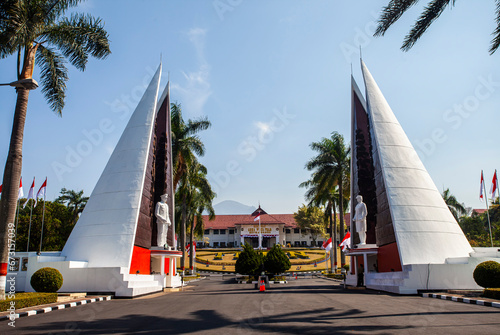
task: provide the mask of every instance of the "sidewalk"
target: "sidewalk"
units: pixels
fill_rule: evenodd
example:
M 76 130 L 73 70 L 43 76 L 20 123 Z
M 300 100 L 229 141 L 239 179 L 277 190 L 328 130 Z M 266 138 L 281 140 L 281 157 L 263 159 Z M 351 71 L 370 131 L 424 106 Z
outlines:
M 92 303 L 102 301 L 107 301 L 112 299 L 112 296 L 89 296 L 84 298 L 80 298 L 66 302 L 57 302 L 49 304 L 28 307 L 16 310 L 15 309 L 15 314 L 12 314 L 16 319 L 22 317 L 29 316 L 46 313 L 56 310 L 64 309 L 78 306 Z M 12 316 L 9 311 L 0 312 L 0 321 L 5 320 L 10 320 Z

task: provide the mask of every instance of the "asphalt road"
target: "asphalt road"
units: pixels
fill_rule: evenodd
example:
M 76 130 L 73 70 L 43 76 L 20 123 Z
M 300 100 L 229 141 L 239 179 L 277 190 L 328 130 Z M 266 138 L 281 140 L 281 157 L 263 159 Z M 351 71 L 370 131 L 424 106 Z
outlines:
M 17 319 L 14 328 L 8 326 L 7 321 L 0 322 L 0 334 L 250 334 L 255 333 L 332 334 L 500 334 L 500 309 L 413 296 L 398 296 L 380 292 L 344 290 L 334 282 L 322 279 L 299 279 L 284 285 L 274 285 L 270 291 L 259 292 L 249 284 L 235 284 L 219 280 L 205 280 L 189 285 L 184 291 L 130 300 L 118 299 Z

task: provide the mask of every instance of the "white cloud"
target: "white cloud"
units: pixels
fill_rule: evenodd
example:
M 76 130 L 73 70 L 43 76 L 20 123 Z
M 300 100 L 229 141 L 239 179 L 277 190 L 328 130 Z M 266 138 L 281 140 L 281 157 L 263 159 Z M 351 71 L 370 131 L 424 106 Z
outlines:
M 199 67 L 197 71 L 191 72 L 187 72 L 181 71 L 185 80 L 183 84 L 172 83 L 172 90 L 177 92 L 177 93 L 180 98 L 179 100 L 182 104 L 184 113 L 191 116 L 199 116 L 204 114 L 203 111 L 204 106 L 212 93 L 209 80 L 211 67 L 206 60 L 204 53 L 205 47 L 206 29 L 198 28 L 193 28 L 186 33 L 187 38 L 193 45 L 195 49 Z

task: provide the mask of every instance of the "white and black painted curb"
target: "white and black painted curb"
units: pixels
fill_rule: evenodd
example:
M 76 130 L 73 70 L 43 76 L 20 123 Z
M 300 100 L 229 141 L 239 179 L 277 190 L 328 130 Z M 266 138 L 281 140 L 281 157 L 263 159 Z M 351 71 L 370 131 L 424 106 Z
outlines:
M 52 311 L 64 309 L 79 306 L 102 301 L 107 301 L 112 299 L 112 296 L 104 296 L 106 297 L 93 298 L 72 302 L 67 303 L 48 307 L 44 307 L 36 309 L 20 312 L 12 315 L 10 314 L 0 316 L 0 321 L 5 320 L 11 320 L 14 316 L 16 320 L 21 317 L 32 316 L 34 315 L 47 313 Z
M 437 294 L 427 293 L 423 293 L 421 297 L 435 298 L 444 300 L 448 300 L 458 302 L 472 304 L 480 305 L 484 306 L 500 308 L 500 302 L 493 302 L 476 299 L 472 299 L 453 296 L 447 295 Z

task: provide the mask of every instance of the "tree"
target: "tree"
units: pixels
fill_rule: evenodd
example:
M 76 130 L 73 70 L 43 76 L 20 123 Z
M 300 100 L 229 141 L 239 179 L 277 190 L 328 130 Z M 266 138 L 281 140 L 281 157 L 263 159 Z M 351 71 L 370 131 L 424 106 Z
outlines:
M 450 211 L 458 223 L 458 221 L 460 217 L 466 214 L 466 210 L 463 204 L 459 203 L 455 196 L 450 193 L 449 188 L 445 190 L 444 189 L 442 196 Z
M 303 235 L 309 232 L 313 241 L 313 245 L 316 245 L 316 240 L 319 235 L 323 236 L 326 235 L 326 230 L 327 226 L 323 211 L 321 208 L 314 206 L 307 206 L 303 205 L 298 208 L 298 212 L 294 213 L 294 218 L 298 225 L 301 229 Z
M 70 210 L 72 214 L 72 221 L 74 225 L 78 219 L 80 213 L 83 212 L 89 198 L 90 197 L 83 197 L 83 190 L 78 192 L 71 190 L 67 190 L 66 188 L 62 188 L 60 192 L 62 194 L 54 202 L 61 204 L 65 204 Z
M 243 247 L 243 251 L 239 255 L 237 262 L 236 260 L 235 269 L 236 273 L 240 274 L 249 275 L 259 275 L 262 269 L 263 261 L 262 254 L 258 253 L 247 243 Z
M 207 179 L 207 169 L 201 164 L 197 162 L 189 167 L 181 179 L 177 193 L 178 193 L 177 199 L 181 204 L 181 221 L 184 221 L 190 232 L 189 236 L 190 246 L 190 268 L 193 269 L 194 259 L 194 249 L 193 245 L 194 239 L 194 235 L 202 236 L 204 228 L 202 215 L 205 210 L 209 212 L 209 220 L 215 220 L 215 212 L 212 206 L 212 202 L 216 195 L 212 190 L 210 184 Z
M 408 51 L 427 30 L 430 26 L 441 14 L 447 6 L 455 6 L 455 0 L 431 0 L 426 6 L 420 16 L 404 39 L 401 49 L 404 51 Z M 408 10 L 418 2 L 418 0 L 390 0 L 387 6 L 382 9 L 382 13 L 379 19 L 377 27 L 374 36 L 383 36 L 389 28 L 392 25 Z M 500 45 L 500 2 L 497 0 L 495 13 L 496 17 L 496 28 L 492 34 L 493 36 L 489 51 L 491 55 L 497 50 Z
M 280 245 L 276 244 L 271 249 L 264 258 L 264 267 L 267 272 L 273 275 L 275 275 L 283 273 L 290 269 L 291 263 L 289 259 L 283 250 L 282 250 Z
M 61 116 L 64 105 L 67 76 L 66 60 L 78 69 L 84 71 L 90 55 L 100 60 L 110 54 L 108 35 L 101 20 L 88 15 L 74 13 L 69 17 L 62 16 L 68 9 L 77 5 L 82 0 L 3 0 L 0 6 L 0 59 L 13 55 L 17 55 L 17 79 L 34 83 L 32 76 L 35 65 L 39 65 L 42 91 L 52 110 Z M 8 154 L 3 176 L 3 189 L 0 210 L 0 263 L 5 264 L 8 260 L 8 247 L 7 232 L 8 224 L 14 222 L 17 200 L 18 187 L 22 168 L 22 148 L 24 127 L 26 118 L 29 92 L 33 87 L 16 87 L 17 99 L 13 120 L 13 126 Z M 3 286 L 0 290 L 0 299 L 5 300 L 5 292 Z
M 187 177 L 185 176 L 189 167 L 198 164 L 197 156 L 203 156 L 205 152 L 204 144 L 196 133 L 208 129 L 211 125 L 207 118 L 202 118 L 198 120 L 188 120 L 187 125 L 182 116 L 182 112 L 181 105 L 177 103 L 171 103 L 171 110 L 172 147 L 173 167 L 173 186 L 175 191 L 183 177 L 184 183 L 187 184 Z M 184 192 L 182 199 L 182 206 L 180 210 L 181 214 L 180 216 L 181 220 L 180 231 L 180 240 L 182 251 L 181 267 L 184 268 L 186 253 L 185 249 L 186 243 L 187 198 L 187 192 Z
M 337 185 L 339 193 L 338 198 L 338 203 L 340 215 L 340 241 L 344 238 L 345 231 L 344 226 L 344 212 L 347 207 L 344 204 L 344 192 L 349 184 L 350 176 L 350 148 L 345 145 L 343 136 L 337 132 L 333 132 L 330 138 L 324 138 L 319 142 L 313 142 L 310 146 L 312 150 L 317 152 L 318 154 L 305 164 L 305 168 L 310 171 L 313 171 L 313 180 L 319 189 L 323 190 L 333 190 Z M 345 255 L 342 253 L 341 260 L 342 266 L 345 262 Z

